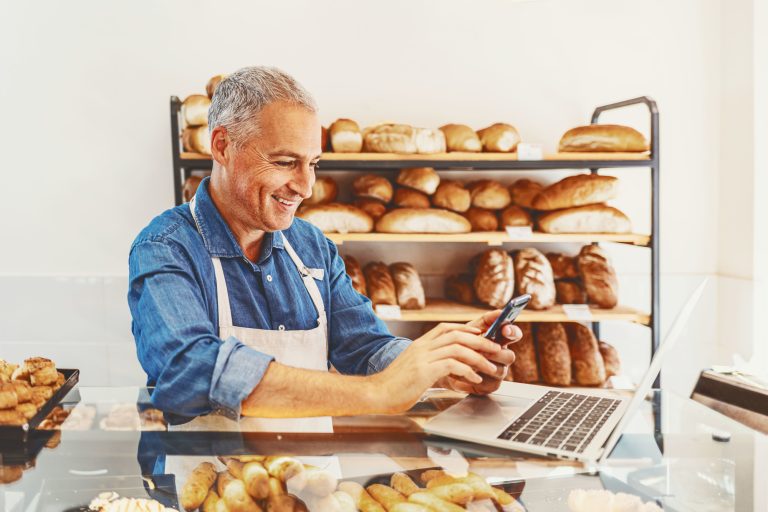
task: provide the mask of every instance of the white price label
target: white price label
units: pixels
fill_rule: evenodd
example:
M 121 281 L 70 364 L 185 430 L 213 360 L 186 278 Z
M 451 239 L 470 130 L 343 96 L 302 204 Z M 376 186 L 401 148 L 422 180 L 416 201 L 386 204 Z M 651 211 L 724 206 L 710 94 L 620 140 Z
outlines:
M 564 304 L 562 308 L 567 317 L 571 320 L 578 321 L 591 321 L 592 317 L 591 312 L 588 305 L 584 304 Z
M 401 319 L 401 308 L 397 305 L 393 305 L 377 304 L 376 307 L 376 312 L 379 317 L 383 319 Z
M 506 226 L 505 228 L 510 240 L 527 240 L 531 239 L 533 235 L 533 231 L 531 226 Z
M 543 150 L 541 144 L 531 143 L 524 143 L 522 142 L 517 145 L 518 160 L 532 161 L 535 160 L 543 160 Z

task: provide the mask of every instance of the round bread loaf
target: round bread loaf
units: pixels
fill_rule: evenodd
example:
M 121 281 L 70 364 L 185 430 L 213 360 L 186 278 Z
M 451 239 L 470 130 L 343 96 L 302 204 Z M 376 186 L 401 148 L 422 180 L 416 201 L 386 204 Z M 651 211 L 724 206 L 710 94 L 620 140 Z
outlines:
M 553 211 L 539 217 L 538 222 L 539 229 L 546 233 L 631 233 L 631 222 L 625 214 L 616 208 L 600 204 Z
M 182 133 L 182 144 L 185 151 L 190 152 L 211 155 L 210 136 L 207 125 L 206 126 L 190 127 L 185 128 Z
M 520 207 L 532 209 L 535 198 L 545 187 L 541 184 L 529 179 L 519 179 L 509 186 L 509 190 L 512 201 L 512 203 Z
M 357 232 L 364 233 L 372 231 L 373 227 L 373 219 L 366 213 L 360 209 L 351 205 L 335 203 L 311 206 L 303 208 L 297 213 L 297 216 L 311 223 L 324 232 L 353 233 Z
M 581 174 L 567 177 L 547 187 L 536 196 L 533 202 L 533 207 L 538 210 L 555 210 L 605 202 L 616 197 L 618 188 L 618 181 L 616 177 L 591 174 Z
M 508 226 L 511 227 L 533 226 L 533 221 L 531 216 L 527 211 L 520 207 L 515 205 L 511 205 L 503 210 L 500 216 L 501 221 L 500 224 L 502 229 Z
M 615 271 L 608 255 L 599 245 L 585 245 L 581 250 L 577 259 L 580 276 L 588 297 L 589 302 L 603 308 L 614 308 L 618 303 L 618 281 Z
M 416 132 L 412 126 L 399 124 L 382 124 L 366 128 L 363 133 L 364 150 L 368 152 L 388 153 L 413 154 L 417 152 L 416 136 Z
M 337 119 L 329 128 L 329 136 L 332 149 L 335 152 L 359 153 L 362 149 L 363 141 L 363 137 L 359 127 L 355 121 L 348 119 Z
M 308 198 L 303 200 L 301 204 L 308 205 L 312 205 L 332 203 L 336 200 L 338 193 L 338 186 L 336 182 L 333 178 L 326 176 L 322 176 L 317 178 L 312 188 L 312 195 Z
M 399 208 L 386 213 L 376 222 L 376 231 L 383 233 L 466 233 L 471 231 L 471 224 L 464 218 L 458 214 L 445 210 L 431 208 L 427 209 Z
M 522 330 L 522 337 L 518 342 L 513 344 L 509 347 L 515 354 L 515 360 L 512 367 L 515 382 L 528 383 L 538 382 L 540 380 L 539 371 L 536 355 L 536 348 L 533 333 L 533 324 L 528 322 L 519 322 L 515 324 Z
M 470 152 L 478 152 L 482 151 L 482 144 L 477 134 L 473 129 L 466 125 L 460 124 L 449 124 L 439 127 L 445 136 L 447 151 Z
M 390 265 L 390 271 L 392 275 L 396 290 L 398 304 L 403 309 L 423 309 L 425 306 L 425 295 L 422 283 L 416 270 L 410 263 L 402 262 L 398 262 Z
M 534 330 L 538 356 L 540 374 L 544 383 L 554 386 L 570 386 L 572 378 L 571 358 L 566 331 L 561 323 L 553 322 L 543 322 L 535 324 Z
M 381 262 L 371 262 L 364 267 L 364 273 L 368 295 L 374 306 L 380 304 L 393 305 L 397 305 L 397 298 L 395 286 L 393 278 L 387 265 Z
M 581 284 L 578 280 L 565 280 L 561 279 L 555 281 L 556 295 L 557 303 L 564 304 L 587 304 L 587 296 Z
M 595 124 L 573 128 L 567 131 L 562 137 L 559 144 L 559 151 L 564 152 L 643 152 L 649 150 L 648 142 L 642 134 L 633 128 L 619 125 Z
M 387 208 L 385 204 L 377 199 L 363 197 L 355 200 L 355 206 L 366 212 L 369 215 L 375 220 L 378 220 L 386 212 Z
M 219 74 L 210 78 L 206 85 L 206 91 L 208 99 L 212 99 L 216 89 L 222 80 L 223 80 L 228 76 L 225 74 Z
M 469 274 L 460 274 L 447 277 L 445 284 L 445 294 L 446 298 L 463 304 L 472 304 L 476 302 L 476 299 L 473 284 L 473 277 Z
M 487 152 L 511 152 L 515 151 L 521 139 L 519 134 L 515 127 L 504 123 L 496 123 L 486 128 L 482 129 L 477 132 L 483 147 L 483 150 Z
M 506 251 L 499 249 L 489 249 L 482 253 L 479 259 L 474 280 L 474 287 L 477 298 L 483 303 L 495 308 L 503 308 L 511 298 L 514 290 L 515 279 L 512 259 Z
M 182 194 L 184 202 L 189 202 L 195 194 L 203 178 L 198 175 L 190 175 L 185 181 L 182 190 Z
M 473 232 L 496 231 L 498 228 L 498 219 L 495 212 L 482 208 L 470 207 L 463 215 L 471 224 Z
M 346 272 L 351 279 L 353 287 L 358 293 L 367 296 L 367 290 L 365 278 L 361 267 L 358 261 L 352 255 L 345 255 L 343 258 Z
M 195 94 L 189 96 L 183 101 L 181 109 L 183 118 L 186 126 L 207 126 L 208 122 L 208 113 L 211 103 L 210 99 L 204 95 Z
M 393 187 L 389 180 L 381 176 L 373 174 L 366 174 L 356 178 L 353 183 L 353 188 L 354 192 L 357 197 L 367 197 L 377 199 L 385 203 L 389 203 L 393 195 Z
M 515 273 L 518 294 L 531 294 L 531 299 L 527 308 L 535 310 L 547 309 L 555 304 L 556 293 L 552 270 L 548 260 L 541 252 L 534 248 L 525 248 L 516 252 L 514 257 Z
M 470 208 L 471 202 L 471 196 L 469 190 L 466 190 L 461 183 L 450 180 L 443 180 L 437 188 L 432 198 L 432 202 L 435 207 L 442 208 L 457 212 L 465 212 Z
M 505 208 L 511 203 L 511 199 L 508 189 L 498 182 L 493 180 L 480 180 L 467 185 L 470 191 L 472 206 L 494 210 L 500 210 Z
M 394 202 L 395 206 L 403 208 L 430 208 L 430 204 L 429 197 L 425 194 L 416 190 L 405 188 L 399 188 L 395 191 Z
M 606 373 L 602 356 L 599 349 L 597 341 L 591 330 L 582 324 L 570 322 L 565 324 L 568 337 L 569 347 L 572 365 L 573 378 L 576 384 L 582 386 L 600 386 L 606 381 Z
M 414 189 L 428 195 L 434 194 L 440 182 L 440 177 L 432 167 L 418 167 L 416 168 L 408 168 L 402 169 L 399 173 L 396 181 L 400 185 Z
M 553 275 L 556 280 L 561 279 L 574 279 L 579 277 L 576 261 L 575 257 L 570 256 L 560 253 L 555 253 L 551 252 L 546 254 L 547 257 L 553 270 Z
M 599 341 L 598 346 L 603 359 L 606 373 L 606 378 L 620 374 L 621 366 L 618 351 L 611 345 L 605 342 Z

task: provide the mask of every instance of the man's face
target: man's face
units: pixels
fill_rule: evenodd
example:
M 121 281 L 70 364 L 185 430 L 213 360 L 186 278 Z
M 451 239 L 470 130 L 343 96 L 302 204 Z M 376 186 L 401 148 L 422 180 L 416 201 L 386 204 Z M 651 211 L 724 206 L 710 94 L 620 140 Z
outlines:
M 291 225 L 294 215 L 302 200 L 310 197 L 315 179 L 315 168 L 321 154 L 321 127 L 317 115 L 294 103 L 276 102 L 268 105 L 261 111 L 259 119 L 261 132 L 232 152 L 228 168 L 223 172 L 227 190 L 225 198 L 241 222 L 249 228 L 268 232 L 286 229 Z

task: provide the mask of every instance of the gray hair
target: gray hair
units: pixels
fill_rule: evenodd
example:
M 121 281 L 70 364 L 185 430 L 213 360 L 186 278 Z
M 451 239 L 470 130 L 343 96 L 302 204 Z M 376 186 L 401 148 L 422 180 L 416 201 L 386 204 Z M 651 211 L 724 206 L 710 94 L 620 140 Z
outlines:
M 291 76 L 276 67 L 254 66 L 241 69 L 223 79 L 216 87 L 208 114 L 208 125 L 211 132 L 218 126 L 225 127 L 236 147 L 240 146 L 251 137 L 259 133 L 258 115 L 265 106 L 276 101 L 285 101 L 299 105 L 312 112 L 317 112 L 317 105 L 311 94 Z

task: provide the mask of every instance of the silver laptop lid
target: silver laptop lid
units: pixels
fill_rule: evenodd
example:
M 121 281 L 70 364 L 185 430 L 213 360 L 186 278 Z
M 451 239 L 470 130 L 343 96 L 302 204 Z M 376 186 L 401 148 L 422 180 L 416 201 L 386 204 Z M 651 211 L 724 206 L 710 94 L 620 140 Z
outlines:
M 602 463 L 608 456 L 618 441 L 625 427 L 650 390 L 654 380 L 660 371 L 662 362 L 667 354 L 677 342 L 689 318 L 705 289 L 709 279 L 705 278 L 688 299 L 678 314 L 665 338 L 660 344 L 644 376 L 628 406 L 626 411 L 608 439 L 605 443 L 603 452 L 598 462 Z

